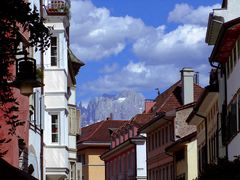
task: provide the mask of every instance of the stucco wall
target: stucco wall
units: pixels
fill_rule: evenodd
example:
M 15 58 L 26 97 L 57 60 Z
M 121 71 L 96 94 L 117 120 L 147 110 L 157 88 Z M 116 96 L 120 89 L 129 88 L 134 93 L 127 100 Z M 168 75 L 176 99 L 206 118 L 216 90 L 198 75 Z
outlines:
M 197 179 L 196 178 L 198 175 L 198 164 L 197 147 L 197 140 L 195 140 L 187 144 L 187 165 L 188 167 L 187 180 Z
M 83 151 L 78 151 L 78 154 L 85 154 L 85 166 L 84 164 L 82 168 L 84 179 L 85 180 L 105 180 L 105 169 L 104 160 L 103 162 L 100 158 L 100 155 L 104 153 L 107 149 L 105 148 L 98 148 L 92 149 L 94 148 L 88 148 L 90 149 L 81 150 Z
M 196 131 L 196 127 L 192 125 L 188 125 L 186 122 L 186 120 L 189 115 L 192 111 L 192 108 L 187 108 L 185 109 L 184 109 L 176 111 L 175 124 L 175 136 L 178 136 L 183 137 L 187 135 L 192 133 L 192 132 Z
M 146 142 L 143 144 L 137 144 L 136 147 L 136 154 L 137 160 L 136 158 L 137 164 L 137 177 L 146 177 L 147 175 L 147 169 L 146 165 L 147 167 L 146 160 Z

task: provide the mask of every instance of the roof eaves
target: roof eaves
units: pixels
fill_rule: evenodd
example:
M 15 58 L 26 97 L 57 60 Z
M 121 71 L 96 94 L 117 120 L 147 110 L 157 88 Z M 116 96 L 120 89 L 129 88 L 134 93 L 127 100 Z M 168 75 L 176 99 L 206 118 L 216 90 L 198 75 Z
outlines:
M 216 57 L 219 50 L 222 45 L 222 43 L 224 39 L 225 33 L 226 35 L 227 30 L 235 25 L 240 23 L 240 17 L 235 19 L 234 19 L 223 24 L 218 35 L 218 37 L 216 41 L 216 43 L 209 58 L 209 61 L 212 62 L 219 62 L 218 58 L 217 60 Z

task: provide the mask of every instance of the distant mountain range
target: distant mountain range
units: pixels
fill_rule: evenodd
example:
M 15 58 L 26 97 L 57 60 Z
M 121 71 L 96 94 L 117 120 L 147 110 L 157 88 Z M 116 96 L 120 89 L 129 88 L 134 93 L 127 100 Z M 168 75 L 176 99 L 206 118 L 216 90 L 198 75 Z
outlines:
M 145 99 L 143 95 L 134 91 L 126 90 L 128 91 L 123 91 L 118 94 L 114 95 L 105 94 L 100 97 L 97 97 L 93 99 L 88 103 L 87 107 L 82 106 L 81 102 L 78 108 L 80 109 L 81 115 L 81 127 L 94 123 L 100 120 L 103 120 L 107 118 L 111 118 L 117 120 L 128 120 L 132 118 L 135 114 L 142 113 L 144 109 L 144 103 Z

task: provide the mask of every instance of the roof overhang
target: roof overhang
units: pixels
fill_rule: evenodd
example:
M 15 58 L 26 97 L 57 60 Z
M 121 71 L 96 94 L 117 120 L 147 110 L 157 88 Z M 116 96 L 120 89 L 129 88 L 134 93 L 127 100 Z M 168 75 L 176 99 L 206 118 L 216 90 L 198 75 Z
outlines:
M 106 147 L 110 147 L 111 143 L 109 142 L 93 142 L 89 141 L 89 142 L 87 141 L 83 141 L 85 142 L 78 142 L 77 145 L 78 150 L 87 148 L 96 147 L 101 147 L 105 148 Z
M 169 116 L 165 113 L 159 113 L 161 114 L 157 114 L 154 118 L 139 129 L 139 132 L 143 133 L 147 133 L 150 132 L 163 124 L 167 122 L 165 121 L 171 121 L 176 117 L 174 116 Z
M 193 109 L 193 110 L 190 114 L 186 121 L 188 124 L 193 125 L 197 125 L 203 120 L 202 117 L 201 117 L 197 115 L 205 116 L 205 118 L 207 114 L 210 110 L 213 105 L 218 99 L 218 89 L 217 85 L 210 85 L 206 87 L 205 88 L 205 89 L 199 100 L 196 105 Z
M 119 145 L 112 149 L 111 149 L 108 151 L 104 153 L 100 156 L 101 159 L 105 161 L 106 160 L 110 159 L 115 156 L 122 153 L 123 152 L 124 152 L 129 149 L 129 148 L 134 147 L 135 143 L 134 144 L 131 137 L 130 139 L 129 139 L 126 141 L 125 141 Z
M 223 24 L 219 33 L 217 40 L 210 57 L 209 60 L 211 62 L 225 63 L 229 58 L 229 57 L 231 54 L 237 40 L 240 34 L 240 18 L 236 18 L 236 19 L 230 21 Z
M 178 151 L 186 147 L 186 144 L 196 139 L 196 135 L 197 135 L 196 131 L 180 139 L 169 146 L 164 150 L 167 152 L 173 153 Z
M 70 48 L 68 49 L 68 53 L 70 61 L 71 62 L 73 67 L 72 67 L 74 71 L 75 76 L 78 72 L 80 68 L 80 67 L 85 65 L 80 59 L 76 57 Z
M 208 22 L 208 26 L 206 35 L 205 42 L 209 44 L 210 45 L 214 45 L 218 36 L 220 30 L 224 20 L 223 17 L 214 15 L 214 13 L 210 13 L 209 16 Z

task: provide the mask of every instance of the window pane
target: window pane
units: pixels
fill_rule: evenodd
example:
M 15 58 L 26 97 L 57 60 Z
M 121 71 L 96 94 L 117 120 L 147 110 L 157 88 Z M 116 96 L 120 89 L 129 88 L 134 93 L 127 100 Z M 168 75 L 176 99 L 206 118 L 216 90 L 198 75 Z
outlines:
M 239 39 L 237 44 L 238 46 L 237 50 L 238 48 L 238 60 L 240 57 L 240 39 Z
M 57 60 L 58 54 L 57 41 L 57 37 L 51 37 L 51 66 L 57 66 Z
M 57 38 L 55 37 L 51 37 L 51 46 L 54 46 L 55 45 L 56 47 L 57 43 Z
M 58 142 L 58 134 L 52 134 L 52 142 Z
M 51 66 L 57 66 L 57 57 L 51 57 Z
M 57 47 L 52 47 L 51 50 L 51 56 L 57 56 Z
M 51 124 L 52 130 L 52 142 L 58 142 L 58 137 L 59 129 L 58 125 L 59 127 L 58 120 L 58 115 L 51 115 L 51 122 L 52 126 Z
M 240 95 L 238 95 L 238 117 L 239 129 L 240 131 Z M 239 42 L 239 44 L 240 44 L 240 43 Z

